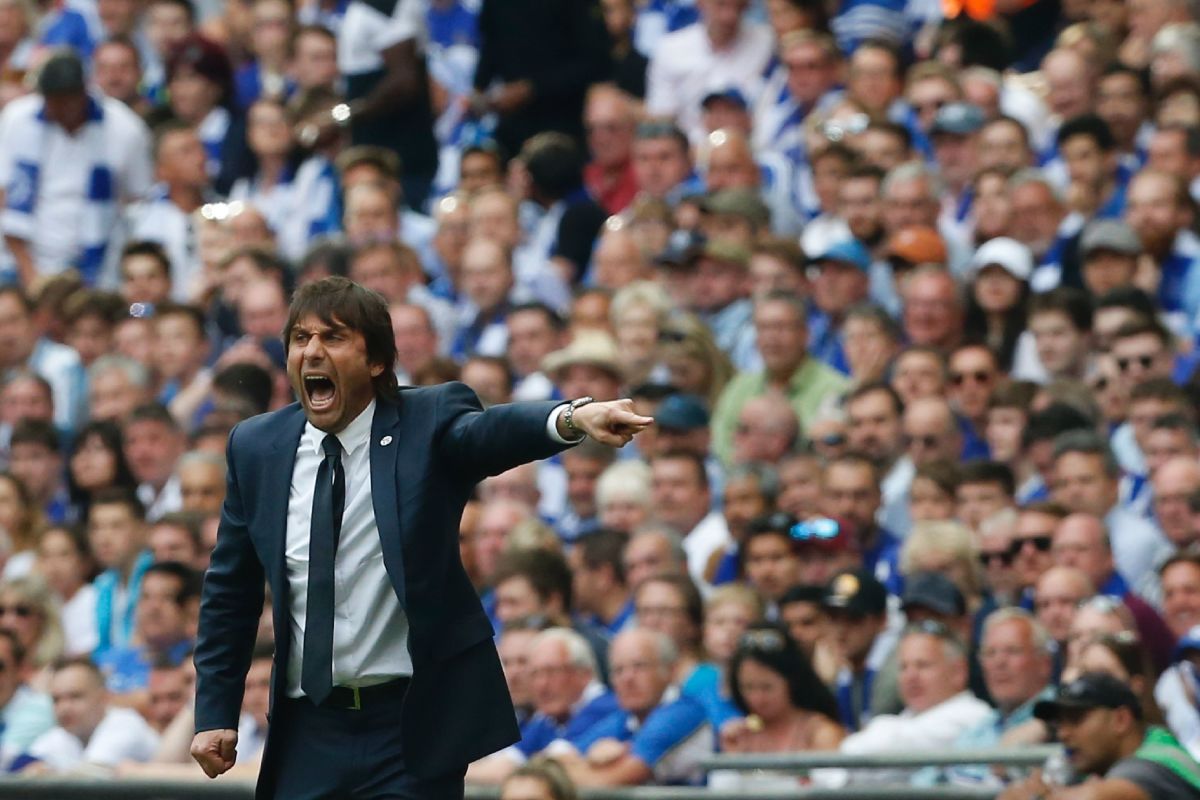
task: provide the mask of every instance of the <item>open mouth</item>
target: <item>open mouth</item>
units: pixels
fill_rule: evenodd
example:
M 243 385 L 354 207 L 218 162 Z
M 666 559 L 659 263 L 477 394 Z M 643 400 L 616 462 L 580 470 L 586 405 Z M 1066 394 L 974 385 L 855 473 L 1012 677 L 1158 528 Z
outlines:
M 319 411 L 332 407 L 336 396 L 336 385 L 332 379 L 324 375 L 309 374 L 303 377 L 303 386 L 308 397 L 310 410 Z

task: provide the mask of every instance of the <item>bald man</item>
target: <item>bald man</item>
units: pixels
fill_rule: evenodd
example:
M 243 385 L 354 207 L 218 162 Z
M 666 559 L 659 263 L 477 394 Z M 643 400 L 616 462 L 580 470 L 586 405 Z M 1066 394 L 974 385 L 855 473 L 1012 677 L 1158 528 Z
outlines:
M 1055 672 L 1056 680 L 1064 664 L 1069 633 L 1077 608 L 1081 602 L 1095 595 L 1095 586 L 1083 571 L 1074 567 L 1056 566 L 1045 571 L 1037 582 L 1034 595 L 1035 614 L 1054 641 L 1058 643 L 1058 650 L 1055 656 Z
M 629 228 L 622 225 L 611 224 L 605 226 L 599 238 L 593 257 L 592 279 L 595 286 L 615 291 L 637 280 L 652 278 L 652 271 L 646 258 Z
M 759 192 L 771 213 L 772 230 L 779 235 L 799 235 L 800 226 L 791 197 L 792 175 L 787 161 L 767 154 L 757 154 L 745 133 L 728 128 L 711 132 L 707 138 L 706 185 L 710 192 L 732 189 L 744 189 Z
M 1200 465 L 1193 459 L 1185 457 L 1174 457 L 1163 463 L 1157 470 L 1151 481 L 1153 489 L 1153 508 L 1155 517 L 1160 529 L 1174 547 L 1181 550 L 1197 540 L 1197 532 L 1192 523 L 1193 516 L 1189 504 L 1190 498 L 1200 490 Z
M 733 439 L 733 463 L 738 464 L 757 462 L 769 464 L 778 463 L 794 446 L 799 436 L 799 421 L 790 403 L 780 394 L 770 393 L 750 399 L 741 410 Z
M 906 451 L 913 463 L 918 467 L 935 460 L 958 462 L 962 449 L 962 436 L 957 420 L 949 403 L 941 398 L 922 398 L 912 401 L 905 409 L 902 425 Z
M 584 167 L 584 180 L 587 188 L 608 213 L 617 214 L 624 210 L 637 194 L 637 182 L 632 165 L 633 141 L 637 118 L 637 111 L 633 98 L 612 84 L 599 84 L 589 90 L 585 104 L 584 118 L 588 147 L 593 159 Z
M 901 291 L 903 307 L 902 322 L 906 337 L 913 345 L 930 346 L 947 353 L 961 341 L 965 319 L 961 293 L 958 284 L 950 273 L 943 269 L 932 267 L 923 267 L 917 269 L 903 285 Z

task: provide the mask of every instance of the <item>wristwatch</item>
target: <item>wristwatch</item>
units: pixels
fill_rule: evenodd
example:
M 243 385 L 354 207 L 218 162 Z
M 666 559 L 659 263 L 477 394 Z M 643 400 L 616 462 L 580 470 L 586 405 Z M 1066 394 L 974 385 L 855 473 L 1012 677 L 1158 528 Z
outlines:
M 587 396 L 570 401 L 563 413 L 563 423 L 565 428 L 572 436 L 582 438 L 586 437 L 586 433 L 578 429 L 574 424 L 573 418 L 575 410 L 591 403 L 594 402 L 594 398 L 590 396 Z

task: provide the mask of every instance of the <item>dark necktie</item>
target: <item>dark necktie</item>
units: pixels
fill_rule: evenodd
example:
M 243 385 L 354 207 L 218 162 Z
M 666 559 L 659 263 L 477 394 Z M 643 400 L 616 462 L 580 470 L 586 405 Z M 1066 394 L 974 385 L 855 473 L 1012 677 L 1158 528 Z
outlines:
M 322 447 L 325 455 L 317 473 L 311 519 L 308 582 L 301 682 L 301 688 L 314 704 L 320 705 L 328 696 L 332 687 L 332 664 L 334 601 L 334 566 L 345 501 L 345 479 L 340 457 L 342 449 L 337 438 L 331 434 L 323 438 Z

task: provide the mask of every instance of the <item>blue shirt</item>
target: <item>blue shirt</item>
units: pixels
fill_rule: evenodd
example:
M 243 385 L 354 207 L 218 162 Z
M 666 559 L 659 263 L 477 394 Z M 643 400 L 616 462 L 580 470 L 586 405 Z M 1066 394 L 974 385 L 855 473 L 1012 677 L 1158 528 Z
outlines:
M 129 693 L 147 688 L 152 667 L 152 653 L 144 646 L 131 646 L 110 649 L 94 660 L 105 676 L 108 690 L 118 694 Z M 190 640 L 184 640 L 167 650 L 164 655 L 176 667 L 192 649 L 194 643 Z
M 672 765 L 675 769 L 663 770 L 665 760 L 695 737 L 706 736 L 707 750 L 711 752 L 712 740 L 705 711 L 699 703 L 685 696 L 658 705 L 642 722 L 631 712 L 619 709 L 601 721 L 579 740 L 576 747 L 582 752 L 600 739 L 611 739 L 630 743 L 630 752 L 655 772 L 657 784 L 701 784 L 703 773 L 697 763 Z
M 683 683 L 680 695 L 697 703 L 704 709 L 708 722 L 714 731 L 719 730 L 721 725 L 731 719 L 742 715 L 731 699 L 722 694 L 721 672 L 715 664 L 704 663 L 697 666 Z
M 891 532 L 878 527 L 874 544 L 863 553 L 863 567 L 875 576 L 888 590 L 890 594 L 898 596 L 903 593 L 903 580 L 899 567 L 901 543 Z
M 536 754 L 557 739 L 563 739 L 569 742 L 582 752 L 584 748 L 579 745 L 586 734 L 598 723 L 619 709 L 615 695 L 607 690 L 593 698 L 572 714 L 566 722 L 560 723 L 545 714 L 535 713 L 521 729 L 522 739 L 514 746 L 528 758 Z

